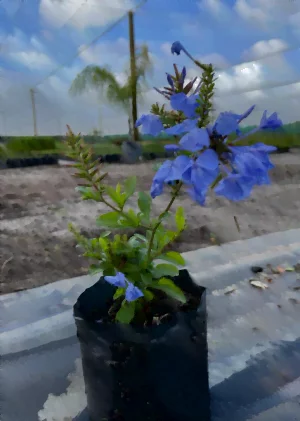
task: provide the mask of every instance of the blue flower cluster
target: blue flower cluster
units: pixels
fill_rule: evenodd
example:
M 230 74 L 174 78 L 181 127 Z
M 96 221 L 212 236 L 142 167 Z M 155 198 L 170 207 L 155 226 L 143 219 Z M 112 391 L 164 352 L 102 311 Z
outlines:
M 173 110 L 182 111 L 188 119 L 170 128 L 164 129 L 163 123 L 157 115 L 144 115 L 137 121 L 136 126 L 142 126 L 144 133 L 156 136 L 162 133 L 173 135 L 182 136 L 178 145 L 167 145 L 166 149 L 179 153 L 184 150 L 190 152 L 190 156 L 180 155 L 173 160 L 166 160 L 155 174 L 151 188 L 151 195 L 153 199 L 163 193 L 164 184 L 169 184 L 176 181 L 181 181 L 188 186 L 188 191 L 193 200 L 204 206 L 207 191 L 212 184 L 219 176 L 221 180 L 214 189 L 215 193 L 233 201 L 240 201 L 250 196 L 253 186 L 271 183 L 267 172 L 273 167 L 268 154 L 277 148 L 260 143 L 249 146 L 236 146 L 228 143 L 228 136 L 233 133 L 241 135 L 239 123 L 251 114 L 255 106 L 250 107 L 244 114 L 236 114 L 232 112 L 222 112 L 213 124 L 205 128 L 198 127 L 198 120 L 196 110 L 199 106 L 199 95 L 186 96 L 183 92 L 171 95 L 170 103 Z M 275 129 L 282 126 L 282 122 L 275 113 L 268 117 L 265 110 L 261 119 L 259 126 L 246 135 L 252 134 L 258 130 Z M 235 142 L 244 137 L 240 135 Z
M 132 283 L 127 280 L 125 276 L 122 272 L 117 272 L 115 276 L 106 276 L 104 277 L 105 281 L 116 287 L 122 288 L 126 289 L 125 293 L 125 297 L 126 301 L 131 302 L 136 300 L 144 295 L 141 290 Z

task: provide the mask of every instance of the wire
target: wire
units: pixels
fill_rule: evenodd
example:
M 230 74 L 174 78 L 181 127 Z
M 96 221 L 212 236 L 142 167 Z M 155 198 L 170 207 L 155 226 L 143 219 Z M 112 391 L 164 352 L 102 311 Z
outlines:
M 255 63 L 266 59 L 270 57 L 273 57 L 282 53 L 284 53 L 294 51 L 300 49 L 300 43 L 299 45 L 295 45 L 291 47 L 284 49 L 284 50 L 268 54 L 262 57 L 260 57 L 256 59 L 246 61 L 237 63 L 235 64 L 220 68 L 216 67 L 215 70 L 220 71 L 225 71 L 235 67 L 242 66 L 240 65 Z
M 87 44 L 82 48 L 70 59 L 66 62 L 60 65 L 49 73 L 49 74 L 33 86 L 36 87 L 43 83 L 49 78 L 55 74 L 61 69 L 63 68 L 71 62 L 75 60 L 81 53 L 85 51 L 98 41 L 100 38 L 109 32 L 128 16 L 128 12 L 127 10 L 117 21 L 116 21 L 103 31 L 102 31 L 100 35 L 96 36 L 92 41 Z M 138 10 L 141 7 L 148 1 L 146 0 L 142 0 L 134 9 L 134 11 Z
M 266 90 L 270 89 L 277 88 L 294 85 L 295 84 L 300 83 L 300 79 L 297 79 L 295 80 L 283 83 L 276 83 L 272 82 L 268 84 L 264 85 L 264 87 L 262 87 L 258 86 L 258 87 L 245 90 L 241 90 L 231 91 L 227 93 L 225 93 L 221 95 L 214 95 L 217 97 L 222 97 L 234 95 L 238 95 L 240 94 L 254 92 L 260 90 Z M 300 91 L 299 94 L 300 96 Z

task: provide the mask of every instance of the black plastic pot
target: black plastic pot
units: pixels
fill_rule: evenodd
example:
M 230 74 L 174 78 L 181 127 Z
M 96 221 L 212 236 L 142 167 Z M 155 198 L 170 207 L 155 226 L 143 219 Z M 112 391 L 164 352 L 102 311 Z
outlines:
M 124 141 L 122 144 L 122 159 L 125 163 L 129 164 L 133 164 L 139 161 L 139 160 L 142 155 L 142 150 L 141 146 L 137 142 L 131 141 Z
M 175 312 L 162 324 L 146 328 L 140 328 L 114 323 L 107 323 L 101 320 L 107 313 L 115 288 L 101 279 L 93 286 L 82 293 L 74 307 L 74 313 L 80 345 L 90 421 L 210 421 L 210 400 L 208 380 L 205 289 L 194 284 L 187 271 L 183 270 L 172 280 L 195 300 L 193 309 Z
M 108 154 L 104 156 L 104 161 L 107 163 L 119 163 L 121 160 L 121 154 Z
M 13 159 L 9 158 L 6 162 L 7 168 L 20 168 L 21 166 L 21 160 L 17 159 Z
M 278 148 L 276 152 L 280 154 L 284 153 L 288 153 L 290 150 L 290 148 L 288 147 L 280 147 L 282 148 Z

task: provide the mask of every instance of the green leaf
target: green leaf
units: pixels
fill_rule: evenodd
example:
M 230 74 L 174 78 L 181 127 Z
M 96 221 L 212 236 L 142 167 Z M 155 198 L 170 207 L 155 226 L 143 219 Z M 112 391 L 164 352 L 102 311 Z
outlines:
M 105 238 L 100 237 L 98 240 L 98 242 L 101 248 L 104 252 L 108 250 L 109 248 L 109 241 Z
M 97 265 L 92 264 L 91 266 L 90 264 L 89 270 L 89 274 L 93 275 L 98 273 L 102 272 L 102 268 Z
M 97 223 L 98 225 L 107 227 L 114 228 L 119 227 L 120 225 L 118 222 L 120 217 L 120 213 L 118 212 L 108 212 L 108 213 L 101 215 L 97 218 Z
M 169 251 L 157 257 L 157 259 L 159 259 L 167 261 L 180 265 L 185 265 L 185 261 L 181 254 L 177 253 L 179 252 L 171 251 Z
M 164 292 L 169 296 L 181 302 L 182 303 L 186 303 L 186 298 L 184 294 L 181 289 L 177 286 L 176 286 L 172 280 L 165 278 L 161 278 L 158 282 L 153 284 L 151 287 L 160 290 Z
M 119 221 L 119 225 L 117 226 L 124 228 L 129 228 L 136 227 L 136 224 L 132 221 L 126 218 L 122 218 L 122 216 Z
M 138 234 L 134 234 L 134 236 L 130 238 L 134 238 L 133 237 L 140 240 L 141 241 L 147 243 L 148 241 L 146 237 L 142 235 Z
M 124 202 L 124 198 L 122 195 L 121 191 L 121 187 L 119 184 L 116 186 L 116 190 L 109 186 L 106 186 L 105 191 L 114 202 L 121 207 L 123 206 Z
M 89 200 L 100 201 L 101 198 L 99 192 L 94 191 L 92 187 L 84 186 L 78 186 L 77 188 L 76 186 L 76 190 L 80 192 L 81 195 L 83 200 Z
M 128 302 L 124 300 L 121 307 L 117 313 L 116 316 L 116 320 L 120 322 L 120 323 L 129 324 L 132 320 L 134 318 L 135 312 L 135 302 Z
M 163 227 L 161 230 L 157 230 L 155 237 L 155 239 L 157 243 L 157 247 L 159 250 L 164 248 L 165 247 L 170 243 L 174 241 L 178 235 L 178 233 L 177 232 L 169 231 L 165 231 L 165 229 Z
M 154 278 L 159 278 L 163 276 L 177 276 L 179 272 L 178 268 L 175 266 L 170 264 L 166 264 L 162 263 L 163 264 L 159 264 L 153 269 L 152 274 Z
M 182 231 L 185 229 L 186 223 L 185 217 L 184 214 L 184 210 L 181 206 L 177 208 L 175 216 L 175 220 L 177 228 L 177 230 L 181 232 Z
M 145 300 L 148 301 L 152 301 L 154 298 L 154 294 L 150 291 L 145 289 L 145 290 L 142 291 L 144 295 Z
M 141 278 L 144 285 L 149 286 L 147 285 L 151 285 L 153 278 L 152 274 L 148 272 L 142 272 L 140 275 Z
M 133 209 L 129 209 L 127 213 L 128 216 L 132 222 L 132 226 L 137 227 L 139 224 L 139 218 L 136 214 Z
M 125 295 L 125 289 L 123 288 L 118 288 L 115 293 L 113 297 L 114 301 L 115 300 L 119 298 L 124 295 Z
M 126 200 L 134 194 L 136 188 L 137 180 L 136 176 L 133 176 L 126 179 L 124 185 L 126 197 Z
M 145 193 L 146 192 L 139 192 L 138 203 L 139 208 L 143 214 L 147 217 L 149 217 L 151 210 L 152 200 L 150 195 Z

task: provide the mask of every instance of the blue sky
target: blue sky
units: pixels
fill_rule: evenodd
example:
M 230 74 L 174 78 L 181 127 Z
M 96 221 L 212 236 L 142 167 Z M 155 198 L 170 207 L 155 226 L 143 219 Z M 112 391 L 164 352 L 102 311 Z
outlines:
M 88 132 L 101 125 L 102 130 L 107 133 L 121 133 L 127 130 L 127 115 L 108 106 L 103 100 L 99 101 L 99 93 L 91 92 L 76 98 L 71 98 L 68 89 L 73 78 L 88 64 L 108 65 L 122 81 L 124 69 L 128 60 L 128 23 L 126 19 L 118 24 L 90 47 L 74 58 L 81 49 L 104 31 L 128 10 L 138 4 L 138 0 L 2 0 L 0 6 L 0 65 L 1 69 L 0 88 L 3 103 L 0 107 L 0 129 L 7 134 L 31 134 L 32 123 L 29 90 L 33 86 L 36 90 L 36 96 L 39 134 L 64 133 L 65 124 L 69 124 L 77 131 Z M 154 101 L 162 100 L 151 87 L 163 85 L 166 71 L 171 71 L 173 62 L 187 66 L 189 77 L 198 76 L 197 70 L 186 57 L 175 57 L 170 55 L 170 44 L 177 39 L 198 59 L 213 63 L 217 68 L 218 77 L 215 104 L 217 110 L 231 109 L 238 111 L 253 103 L 257 103 L 256 121 L 263 109 L 277 110 L 285 121 L 299 120 L 300 83 L 286 84 L 300 80 L 300 2 L 289 0 L 148 0 L 135 14 L 137 44 L 147 43 L 151 52 L 155 68 L 139 112 L 146 112 Z M 280 83 L 287 86 L 277 87 Z

